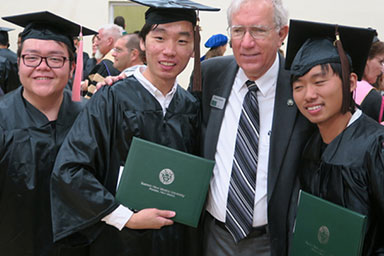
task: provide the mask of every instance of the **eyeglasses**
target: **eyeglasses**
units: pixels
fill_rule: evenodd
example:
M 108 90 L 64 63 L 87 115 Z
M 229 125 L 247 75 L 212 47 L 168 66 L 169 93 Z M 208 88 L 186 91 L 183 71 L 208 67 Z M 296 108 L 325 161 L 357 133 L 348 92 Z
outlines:
M 130 52 L 131 51 L 135 49 L 133 48 L 125 49 L 117 48 L 113 48 L 113 51 L 117 52 L 115 53 L 120 53 L 124 51 Z
M 62 68 L 67 60 L 69 60 L 69 58 L 62 56 L 51 56 L 43 57 L 38 55 L 26 54 L 21 56 L 24 64 L 28 67 L 38 67 L 41 63 L 43 59 L 45 59 L 46 65 L 51 68 Z
M 254 39 L 262 39 L 268 36 L 270 32 L 273 29 L 263 26 L 257 25 L 247 26 L 237 25 L 233 25 L 229 27 L 228 28 L 228 32 L 231 38 L 234 39 L 242 39 L 247 31 Z

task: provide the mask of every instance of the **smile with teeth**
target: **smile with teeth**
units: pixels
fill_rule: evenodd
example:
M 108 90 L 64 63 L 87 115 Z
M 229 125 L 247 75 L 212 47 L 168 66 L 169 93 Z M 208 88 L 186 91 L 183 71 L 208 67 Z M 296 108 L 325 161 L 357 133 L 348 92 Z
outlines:
M 38 77 L 34 79 L 39 80 L 48 80 L 52 78 L 44 77 Z
M 318 106 L 307 107 L 307 110 L 312 111 L 317 110 L 321 108 L 321 105 L 316 105 Z
M 160 62 L 160 64 L 167 66 L 174 66 L 175 64 L 176 63 L 164 62 Z

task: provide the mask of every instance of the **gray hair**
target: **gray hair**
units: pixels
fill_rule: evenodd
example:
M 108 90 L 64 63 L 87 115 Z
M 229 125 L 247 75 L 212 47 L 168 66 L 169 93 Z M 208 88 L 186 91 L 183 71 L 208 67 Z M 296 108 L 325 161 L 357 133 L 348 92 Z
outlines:
M 108 36 L 113 38 L 115 42 L 123 33 L 123 29 L 119 26 L 115 24 L 106 24 L 99 28 L 99 30 L 102 29 L 104 34 Z
M 282 2 L 282 0 L 269 0 L 271 1 L 274 8 L 274 20 L 276 27 L 277 31 L 278 30 L 280 29 L 288 24 L 288 12 L 284 6 Z M 231 26 L 232 24 L 232 15 L 238 11 L 244 3 L 250 2 L 256 0 L 232 0 L 230 5 L 228 9 L 227 10 L 227 17 L 228 25 Z

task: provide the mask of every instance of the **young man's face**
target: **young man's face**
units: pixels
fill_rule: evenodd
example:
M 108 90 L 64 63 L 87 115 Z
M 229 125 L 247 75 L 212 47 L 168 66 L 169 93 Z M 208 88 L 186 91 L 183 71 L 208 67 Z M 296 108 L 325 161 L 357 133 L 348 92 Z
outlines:
M 19 64 L 19 74 L 20 80 L 24 88 L 23 94 L 26 99 L 35 98 L 50 98 L 61 97 L 63 91 L 74 69 L 74 65 L 71 65 L 68 59 L 69 57 L 66 45 L 63 43 L 51 40 L 28 39 L 24 41 L 20 59 L 18 60 Z M 60 62 L 61 57 L 66 57 L 62 67 L 56 68 L 49 67 L 47 64 L 46 59 L 42 59 L 41 63 L 35 67 L 31 67 L 26 65 L 23 60 L 24 55 L 24 59 L 29 58 L 29 61 L 42 57 L 57 57 L 50 60 L 56 60 Z
M 322 71 L 320 64 L 314 67 L 307 73 L 292 84 L 293 92 L 293 96 L 297 106 L 302 114 L 310 121 L 318 125 L 329 124 L 333 122 L 343 115 L 341 112 L 342 102 L 343 97 L 342 94 L 342 82 L 339 76 L 337 76 L 332 70 L 330 66 L 328 71 Z
M 146 59 L 148 68 L 144 71 L 144 75 L 153 85 L 173 84 L 176 78 L 185 68 L 189 60 L 193 56 L 194 44 L 193 27 L 191 22 L 185 21 L 179 21 L 170 23 L 157 25 L 156 27 L 147 34 L 145 41 L 141 40 L 140 45 L 142 50 L 144 50 L 146 54 Z

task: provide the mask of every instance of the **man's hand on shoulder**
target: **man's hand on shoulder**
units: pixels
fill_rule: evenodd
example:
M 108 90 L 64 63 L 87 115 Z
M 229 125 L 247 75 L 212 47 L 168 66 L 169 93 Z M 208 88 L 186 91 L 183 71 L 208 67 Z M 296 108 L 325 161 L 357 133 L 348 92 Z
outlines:
M 111 85 L 114 83 L 125 78 L 126 78 L 126 77 L 125 73 L 121 73 L 120 75 L 116 76 L 109 76 L 104 79 L 104 81 L 100 82 L 99 81 L 96 85 L 96 89 L 98 90 L 102 87 L 106 85 L 112 86 Z

